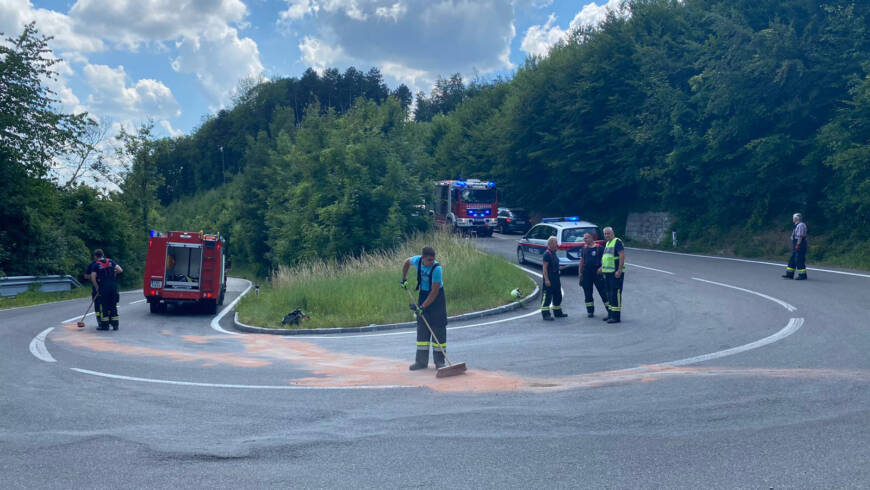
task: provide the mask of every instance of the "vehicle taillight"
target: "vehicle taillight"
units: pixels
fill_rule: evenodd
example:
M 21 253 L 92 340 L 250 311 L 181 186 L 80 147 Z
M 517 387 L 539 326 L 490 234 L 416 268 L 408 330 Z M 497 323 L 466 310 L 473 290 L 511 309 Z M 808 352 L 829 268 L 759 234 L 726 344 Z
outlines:
M 507 217 L 509 218 L 506 218 L 506 222 L 509 223 L 511 222 L 511 218 Z

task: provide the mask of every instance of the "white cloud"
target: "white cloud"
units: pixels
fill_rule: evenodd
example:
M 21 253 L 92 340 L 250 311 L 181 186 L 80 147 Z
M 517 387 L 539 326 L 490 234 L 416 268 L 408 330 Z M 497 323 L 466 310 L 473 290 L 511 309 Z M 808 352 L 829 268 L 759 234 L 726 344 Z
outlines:
M 556 19 L 555 15 L 551 14 L 546 22 L 543 26 L 539 25 L 531 26 L 526 32 L 521 44 L 521 49 L 528 54 L 541 57 L 546 56 L 551 46 L 566 38 L 567 34 L 566 30 L 561 29 L 558 25 L 554 25 Z
M 218 35 L 211 34 L 195 38 L 185 38 L 177 44 L 178 56 L 172 60 L 172 67 L 176 72 L 193 74 L 201 86 L 214 101 L 220 105 L 226 104 L 234 94 L 240 80 L 260 76 L 263 71 L 257 44 L 251 38 L 240 38 L 236 29 L 228 27 Z
M 610 11 L 619 12 L 621 4 L 626 0 L 608 0 L 607 4 L 599 5 L 592 3 L 587 4 L 575 15 L 570 24 L 569 31 L 581 26 L 587 27 L 596 25 L 604 20 Z
M 105 47 L 102 40 L 84 31 L 78 30 L 74 19 L 64 14 L 55 11 L 37 8 L 28 0 L 2 0 L 0 4 L 0 31 L 7 37 L 17 36 L 23 29 L 24 25 L 35 21 L 40 34 L 55 37 L 49 42 L 52 49 L 61 52 L 69 52 L 71 56 L 79 57 L 81 52 L 93 52 L 102 51 Z
M 571 31 L 581 26 L 585 27 L 594 26 L 603 21 L 610 11 L 619 12 L 620 6 L 624 0 L 610 0 L 605 4 L 599 5 L 593 2 L 587 4 L 574 16 L 567 29 L 563 29 L 554 23 L 556 18 L 552 13 L 545 24 L 531 26 L 526 32 L 521 45 L 521 49 L 528 54 L 538 56 L 546 56 L 552 46 L 565 39 Z
M 299 45 L 301 61 L 319 70 L 329 66 L 356 66 L 364 70 L 368 65 L 380 67 L 384 75 L 405 83 L 414 89 L 429 89 L 438 76 L 449 76 L 456 72 L 469 75 L 475 72 L 485 74 L 496 70 L 513 68 L 510 58 L 511 42 L 516 35 L 513 0 L 293 0 L 278 21 L 288 26 L 294 22 L 311 26 L 310 16 L 316 18 L 317 31 L 305 37 Z
M 181 130 L 174 129 L 169 121 L 165 120 L 161 120 L 159 125 L 165 129 L 165 130 L 171 137 L 175 138 L 183 135 L 185 133 Z
M 87 101 L 87 105 L 99 114 L 111 116 L 123 120 L 134 120 L 141 121 L 149 119 L 164 119 L 180 115 L 180 108 L 178 103 L 169 88 L 161 82 L 150 79 L 141 79 L 131 86 L 127 86 L 127 75 L 123 66 L 112 68 L 108 66 L 88 64 L 84 67 L 83 74 L 85 79 L 92 89 Z
M 78 0 L 70 11 L 70 16 L 83 25 L 88 26 L 88 30 L 104 39 L 113 41 L 134 49 L 143 44 L 155 42 L 172 41 L 182 38 L 194 39 L 204 35 L 216 36 L 224 32 L 228 24 L 240 24 L 248 14 L 247 6 L 240 0 Z

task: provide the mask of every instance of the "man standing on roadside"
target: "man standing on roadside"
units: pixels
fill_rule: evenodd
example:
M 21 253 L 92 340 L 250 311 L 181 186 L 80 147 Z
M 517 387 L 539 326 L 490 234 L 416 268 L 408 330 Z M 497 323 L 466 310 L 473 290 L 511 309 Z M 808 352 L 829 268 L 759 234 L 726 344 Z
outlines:
M 603 231 L 606 243 L 601 266 L 600 271 L 604 276 L 607 292 L 609 316 L 604 320 L 608 323 L 620 323 L 621 319 L 622 297 L 625 261 L 625 257 L 624 246 L 621 239 L 615 237 L 612 227 L 606 227 Z
M 445 366 L 446 338 L 446 328 L 448 323 L 444 287 L 442 276 L 442 266 L 435 259 L 435 250 L 431 247 L 424 247 L 421 254 L 408 259 L 403 263 L 401 286 L 407 288 L 406 276 L 410 267 L 415 266 L 417 273 L 417 288 L 419 292 L 417 303 L 411 306 L 417 313 L 417 346 L 415 363 L 408 368 L 414 370 L 424 369 L 428 367 L 429 350 L 431 345 L 435 366 L 440 369 Z M 437 339 L 433 338 L 431 333 L 424 322 L 423 315 L 428 322 Z
M 547 244 L 547 250 L 544 255 L 542 260 L 543 286 L 542 312 L 543 320 L 552 322 L 554 317 L 560 318 L 569 316 L 561 311 L 562 296 L 560 278 L 560 266 L 559 259 L 556 253 L 558 246 L 558 242 L 556 237 L 549 237 Z M 550 303 L 552 302 L 553 317 L 550 314 Z
M 792 253 L 787 268 L 786 273 L 781 277 L 793 280 L 795 272 L 797 272 L 796 280 L 806 280 L 807 276 L 805 260 L 807 248 L 807 226 L 802 220 L 802 215 L 796 212 L 793 216 L 793 222 L 795 225 L 792 235 Z
M 112 260 L 104 256 L 103 250 L 97 249 L 93 253 L 94 261 L 87 268 L 86 275 L 92 284 L 92 297 L 94 297 L 95 315 L 98 322 L 97 330 L 109 330 L 110 325 L 114 331 L 119 329 L 119 315 L 117 309 L 119 297 L 116 275 L 124 272 L 122 268 Z
M 593 284 L 598 293 L 607 310 L 608 304 L 605 282 L 603 275 L 599 270 L 601 267 L 601 259 L 604 251 L 604 247 L 595 243 L 594 239 L 590 233 L 585 233 L 584 236 L 585 247 L 581 250 L 581 256 L 580 265 L 578 269 L 579 281 L 584 293 L 587 312 L 587 317 L 594 317 Z

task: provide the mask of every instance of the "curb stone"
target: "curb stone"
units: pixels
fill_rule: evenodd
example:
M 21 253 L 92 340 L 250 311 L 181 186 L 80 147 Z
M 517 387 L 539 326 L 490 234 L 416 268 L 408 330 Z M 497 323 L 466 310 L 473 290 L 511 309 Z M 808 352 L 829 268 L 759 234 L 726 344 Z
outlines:
M 267 328 L 248 325 L 239 321 L 238 312 L 234 312 L 233 324 L 235 329 L 248 333 L 283 335 L 301 335 L 320 334 L 355 333 L 369 332 L 410 328 L 416 328 L 416 321 L 380 325 L 372 324 L 368 326 L 335 328 L 305 329 L 298 329 L 294 330 L 279 328 Z M 462 321 L 496 315 L 521 308 L 535 299 L 541 293 L 537 283 L 534 291 L 523 299 L 490 309 L 458 315 L 448 317 L 448 321 Z

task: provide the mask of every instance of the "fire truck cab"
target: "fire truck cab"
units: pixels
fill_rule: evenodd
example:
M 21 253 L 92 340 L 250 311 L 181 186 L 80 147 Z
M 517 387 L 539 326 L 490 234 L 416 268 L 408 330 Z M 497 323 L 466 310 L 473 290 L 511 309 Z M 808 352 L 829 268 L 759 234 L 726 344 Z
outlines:
M 162 232 L 151 231 L 146 259 L 143 292 L 152 313 L 161 313 L 166 311 L 168 304 L 197 303 L 208 313 L 215 313 L 218 305 L 223 304 L 226 288 L 226 254 L 225 240 L 218 234 L 208 234 L 176 231 Z
M 437 182 L 435 186 L 434 205 L 434 216 L 436 223 L 446 227 L 455 232 L 467 232 L 474 231 L 480 236 L 491 236 L 497 223 L 498 205 L 496 183 L 472 179 L 466 180 L 448 180 Z

